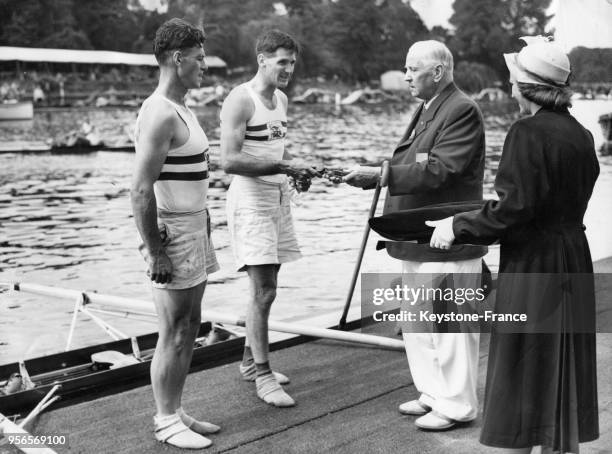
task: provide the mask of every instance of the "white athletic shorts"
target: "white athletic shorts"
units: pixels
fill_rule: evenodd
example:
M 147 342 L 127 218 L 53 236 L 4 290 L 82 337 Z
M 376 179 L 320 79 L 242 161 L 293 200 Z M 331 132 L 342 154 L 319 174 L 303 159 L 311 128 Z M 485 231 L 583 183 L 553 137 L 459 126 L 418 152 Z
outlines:
M 205 210 L 199 213 L 186 215 L 180 214 L 158 213 L 158 226 L 165 251 L 172 263 L 173 267 L 172 281 L 168 283 L 158 283 L 152 282 L 153 287 L 165 289 L 184 289 L 191 288 L 207 280 L 209 274 L 219 270 L 219 267 L 210 235 L 209 219 L 208 212 Z M 139 249 L 147 263 L 149 255 L 142 243 Z
M 286 180 L 280 184 L 264 182 L 255 178 L 235 176 L 227 192 L 227 213 L 228 225 L 236 266 L 239 271 L 244 271 L 246 266 L 252 265 L 281 264 L 299 259 L 301 255 L 294 229 L 291 212 L 289 186 Z

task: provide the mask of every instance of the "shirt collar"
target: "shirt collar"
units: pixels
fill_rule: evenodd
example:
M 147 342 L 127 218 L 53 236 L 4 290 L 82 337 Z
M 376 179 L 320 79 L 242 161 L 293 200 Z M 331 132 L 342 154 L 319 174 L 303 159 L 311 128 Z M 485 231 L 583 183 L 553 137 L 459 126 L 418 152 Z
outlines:
M 424 103 L 424 110 L 426 110 L 430 107 L 433 102 L 439 95 L 439 93 L 438 93 L 428 101 Z

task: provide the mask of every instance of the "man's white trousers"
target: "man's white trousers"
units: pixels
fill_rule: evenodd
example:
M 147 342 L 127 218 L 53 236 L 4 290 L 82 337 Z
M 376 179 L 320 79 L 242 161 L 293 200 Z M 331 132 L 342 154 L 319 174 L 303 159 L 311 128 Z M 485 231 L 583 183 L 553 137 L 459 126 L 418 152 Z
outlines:
M 460 421 L 468 421 L 476 418 L 478 410 L 478 402 L 476 393 L 479 349 L 479 333 L 408 333 L 404 332 L 403 336 L 410 369 L 416 389 L 421 393 L 419 400 L 445 416 Z M 403 273 L 424 273 L 428 274 L 451 273 L 471 273 L 469 274 L 454 275 L 453 284 L 454 288 L 479 288 L 482 269 L 481 258 L 454 262 L 424 262 L 402 261 Z M 415 277 L 405 274 L 403 283 L 408 284 Z

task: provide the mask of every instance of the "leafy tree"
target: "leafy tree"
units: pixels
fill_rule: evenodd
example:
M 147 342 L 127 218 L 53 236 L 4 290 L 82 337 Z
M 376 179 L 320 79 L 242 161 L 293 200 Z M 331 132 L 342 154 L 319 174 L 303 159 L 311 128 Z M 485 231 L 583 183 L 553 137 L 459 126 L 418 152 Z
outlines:
M 89 40 L 95 49 L 105 50 L 130 51 L 134 42 L 138 40 L 140 33 L 136 14 L 127 8 L 128 0 L 106 0 L 102 2 L 97 0 L 78 0 L 73 2 L 73 13 L 76 20 L 82 30 L 86 31 Z
M 329 2 L 328 0 L 316 0 L 306 1 L 300 0 L 286 0 L 282 2 L 290 15 L 295 16 L 301 16 L 306 13 L 311 12 L 315 10 L 320 10 L 322 6 L 327 6 Z
M 497 73 L 490 67 L 481 63 L 462 61 L 455 65 L 454 74 L 454 79 L 458 87 L 467 92 L 474 93 L 481 91 L 482 89 L 495 86 L 498 79 Z
M 451 40 L 452 36 L 449 30 L 439 25 L 435 25 L 430 31 L 430 39 L 434 39 L 443 42 L 448 45 Z
M 608 83 L 612 83 L 612 49 L 608 48 L 602 48 L 590 49 L 583 47 L 575 47 L 569 54 L 572 70 L 572 74 L 571 78 L 573 82 L 584 83 L 603 82 Z
M 428 35 L 427 29 L 418 15 L 407 2 L 396 0 L 362 0 L 360 7 L 356 7 L 355 2 L 350 0 L 339 0 L 329 4 L 329 16 L 321 31 L 332 46 L 336 63 L 334 71 L 344 79 L 366 81 L 376 78 L 384 71 L 394 68 L 402 68 L 406 52 L 411 43 Z
M 12 0 L 6 0 L 0 5 L 3 19 L 1 23 L 0 41 L 6 45 L 33 47 L 91 48 L 91 44 L 76 22 L 72 13 L 72 0 L 24 0 L 20 1 Z
M 300 50 L 296 70 L 296 76 L 315 76 L 323 74 L 333 75 L 334 59 L 333 52 L 321 33 L 321 22 L 325 17 L 325 12 L 321 9 L 312 9 L 299 16 L 291 14 L 282 16 L 276 15 L 271 15 L 266 18 L 250 21 L 241 28 L 240 53 L 244 55 L 247 66 L 256 67 L 255 51 L 255 43 L 258 36 L 266 30 L 277 29 L 290 34 L 298 42 Z
M 40 16 L 40 7 L 35 0 L 23 0 L 18 6 L 18 2 L 14 0 L 2 0 L 0 19 L 1 23 L 0 41 L 3 45 L 16 46 L 36 46 L 42 34 L 38 26 L 38 19 Z
M 168 14 L 158 14 L 157 12 L 140 9 L 138 10 L 133 10 L 134 19 L 136 24 L 137 24 L 138 36 L 134 42 L 132 42 L 128 51 L 138 53 L 153 53 L 153 42 L 156 32 L 160 25 L 168 19 Z
M 208 53 L 222 58 L 231 66 L 241 66 L 252 56 L 252 49 L 247 54 L 240 44 L 243 40 L 244 27 L 249 21 L 262 19 L 274 14 L 274 0 L 170 0 L 168 13 L 169 17 L 181 17 L 198 26 L 203 27 L 207 35 L 206 49 Z
M 286 24 L 286 30 L 294 36 L 300 43 L 300 56 L 296 71 L 297 76 L 303 74 L 309 76 L 326 75 L 331 76 L 339 71 L 335 50 L 327 38 L 330 25 L 327 19 L 329 12 L 329 5 L 323 1 L 304 2 L 294 1 L 286 6 L 289 12 Z
M 454 12 L 450 19 L 450 23 L 455 27 L 455 33 L 449 44 L 458 59 L 481 63 L 494 68 L 500 78 L 506 79 L 507 70 L 501 53 L 513 51 L 520 47 L 519 37 L 526 35 L 543 34 L 546 25 L 550 17 L 546 15 L 546 10 L 550 4 L 551 0 L 455 0 L 453 6 Z
M 276 0 L 163 0 L 169 9 L 166 14 L 143 10 L 137 0 L 0 0 L 0 42 L 5 45 L 86 49 L 90 48 L 150 53 L 155 32 L 161 23 L 169 17 L 181 17 L 205 29 L 208 37 L 206 49 L 209 54 L 220 56 L 232 67 L 255 65 L 253 50 L 256 37 L 262 30 L 275 27 L 290 33 L 301 43 L 301 54 L 297 69 L 298 76 L 339 75 L 343 80 L 370 81 L 388 69 L 401 68 L 406 51 L 412 42 L 429 37 L 447 42 L 460 62 L 475 63 L 464 65 L 465 79 L 474 87 L 490 77 L 484 66 L 494 68 L 500 78 L 505 78 L 506 71 L 501 53 L 519 48 L 518 36 L 542 32 L 548 19 L 545 12 L 551 0 L 455 0 L 451 22 L 455 27 L 454 34 L 440 27 L 428 31 L 408 0 L 285 0 L 283 4 L 288 13 L 280 16 L 275 8 Z M 478 71 L 477 76 L 470 76 L 467 71 Z
M 418 14 L 412 8 L 409 3 L 405 3 L 400 0 L 386 0 L 380 4 L 379 8 L 381 12 L 383 33 L 377 46 L 376 55 L 378 55 L 378 65 L 375 71 L 375 76 L 389 69 L 401 69 L 404 67 L 405 57 L 408 49 L 413 42 L 427 38 L 429 36 L 429 32 Z
M 364 0 L 360 8 L 355 8 L 354 2 L 350 0 L 340 0 L 331 4 L 327 30 L 328 38 L 334 49 L 337 58 L 339 75 L 344 79 L 363 81 L 370 80 L 377 65 L 377 45 L 384 35 L 381 12 L 373 0 Z
M 34 47 L 49 47 L 79 49 L 91 49 L 145 52 L 151 52 L 151 44 L 155 31 L 167 16 L 142 9 L 137 0 L 107 0 L 103 2 L 96 0 L 0 0 L 0 43 L 7 45 Z
M 41 40 L 38 44 L 39 47 L 47 48 L 68 49 L 91 49 L 92 47 L 87 36 L 83 31 L 75 29 L 71 27 L 61 28 L 57 31 L 52 33 Z

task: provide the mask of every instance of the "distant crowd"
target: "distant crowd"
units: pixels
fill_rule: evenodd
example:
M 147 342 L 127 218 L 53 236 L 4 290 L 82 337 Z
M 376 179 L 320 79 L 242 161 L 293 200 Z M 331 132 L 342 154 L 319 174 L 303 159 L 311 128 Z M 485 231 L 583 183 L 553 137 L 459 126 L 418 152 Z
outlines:
M 157 72 L 144 68 L 134 67 L 126 70 L 113 69 L 102 71 L 93 69 L 88 72 L 55 72 L 31 71 L 21 73 L 19 77 L 15 77 L 15 73 L 0 72 L 0 102 L 9 102 L 29 100 L 40 106 L 90 105 L 100 107 L 111 105 L 125 105 L 138 104 L 139 97 L 157 83 Z M 208 80 L 201 89 L 191 91 L 188 95 L 191 99 L 191 105 L 204 105 L 222 100 L 229 87 L 234 85 L 236 75 L 230 79 L 217 76 L 208 76 Z M 338 92 L 362 88 L 360 84 L 347 86 L 337 79 L 329 80 L 322 78 L 302 79 L 289 89 L 295 95 L 302 95 L 310 88 L 321 91 Z M 612 99 L 612 84 L 585 84 L 575 83 L 573 87 L 576 99 Z M 498 87 L 483 90 L 475 95 L 475 99 L 492 101 L 507 98 L 508 93 Z M 380 81 L 371 81 L 370 85 L 364 88 L 378 88 Z M 324 88 L 334 88 L 331 91 Z
M 0 73 L 0 101 L 5 102 L 16 100 L 32 100 L 36 105 L 48 106 L 73 104 L 72 99 L 76 99 L 96 93 L 101 93 L 109 90 L 132 90 L 137 86 L 146 91 L 156 83 L 156 72 L 147 69 L 137 68 L 131 68 L 126 71 L 120 71 L 116 67 L 106 71 L 72 72 L 58 72 L 54 73 L 34 71 L 23 72 L 17 78 L 14 72 L 8 73 Z

